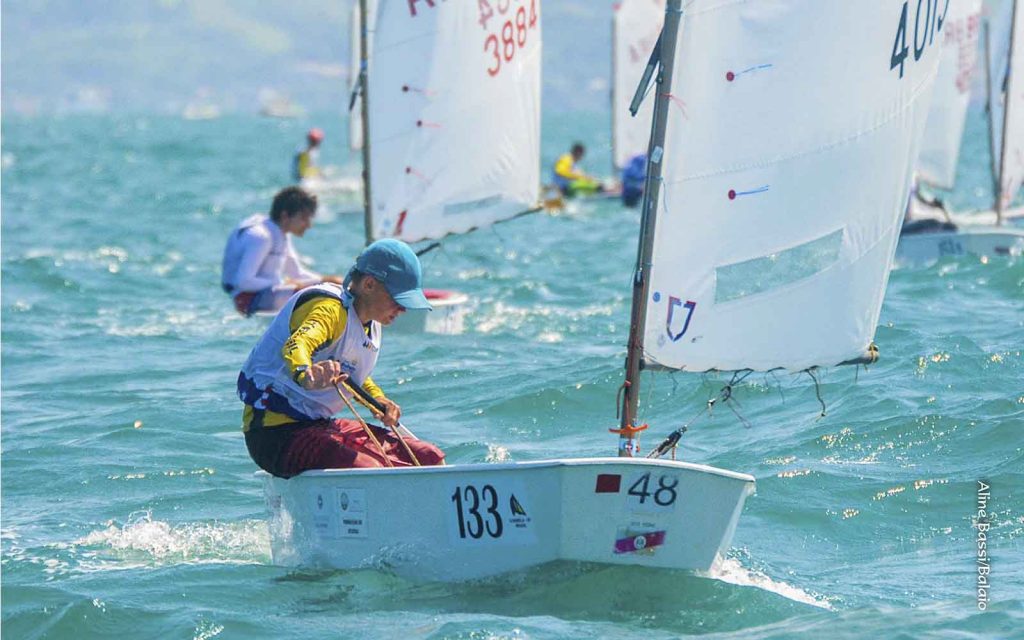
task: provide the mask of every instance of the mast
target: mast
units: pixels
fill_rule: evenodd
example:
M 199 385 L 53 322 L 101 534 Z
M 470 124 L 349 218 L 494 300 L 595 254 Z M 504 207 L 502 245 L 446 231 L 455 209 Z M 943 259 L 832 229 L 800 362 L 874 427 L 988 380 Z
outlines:
M 1018 7 L 1018 2 L 1014 0 L 1011 18 L 1009 49 L 1007 55 L 1007 65 L 1004 92 L 1004 106 L 1001 151 L 1001 156 L 998 179 L 996 187 L 996 226 L 1002 225 L 1004 208 L 1003 186 L 1008 156 L 1007 145 L 1007 135 L 1010 113 L 1011 88 L 1014 70 L 1012 66 L 1016 35 L 1016 18 Z
M 993 182 L 993 191 L 996 201 L 996 206 L 998 210 L 999 192 L 999 170 L 997 164 L 995 143 L 994 120 L 992 98 L 992 78 L 991 65 L 992 67 L 990 28 L 987 19 L 984 24 L 984 44 L 985 58 L 984 62 L 986 94 L 987 98 L 986 110 L 988 115 L 988 120 L 991 174 Z
M 368 74 L 368 23 L 367 0 L 359 0 L 360 16 L 360 91 L 362 95 L 361 106 L 363 141 L 362 147 L 364 226 L 366 244 L 373 242 L 373 218 L 372 213 L 370 148 L 369 119 Z
M 633 282 L 633 294 L 625 378 L 621 411 L 619 456 L 631 457 L 636 450 L 634 440 L 639 393 L 639 380 L 644 348 L 645 317 L 649 292 L 650 262 L 653 249 L 658 198 L 661 186 L 662 162 L 678 31 L 682 13 L 680 0 L 668 0 L 665 11 L 665 20 L 659 47 L 659 71 L 657 76 L 652 130 L 647 152 L 647 173 L 642 205 L 641 230 Z

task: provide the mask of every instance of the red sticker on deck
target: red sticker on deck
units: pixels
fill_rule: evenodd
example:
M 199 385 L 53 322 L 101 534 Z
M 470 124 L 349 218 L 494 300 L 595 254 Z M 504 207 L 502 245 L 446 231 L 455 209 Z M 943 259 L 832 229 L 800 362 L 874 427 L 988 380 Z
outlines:
M 647 551 L 664 544 L 666 535 L 666 531 L 662 530 L 634 534 L 630 533 L 623 537 L 618 538 L 615 543 L 614 551 L 616 554 L 631 553 Z
M 619 493 L 621 482 L 621 475 L 617 474 L 598 474 L 596 482 L 595 493 Z

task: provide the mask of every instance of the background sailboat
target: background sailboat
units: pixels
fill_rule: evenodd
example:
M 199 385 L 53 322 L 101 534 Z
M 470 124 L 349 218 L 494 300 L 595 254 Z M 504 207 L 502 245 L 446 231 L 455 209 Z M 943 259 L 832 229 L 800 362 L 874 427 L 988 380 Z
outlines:
M 539 0 L 434 5 L 396 2 L 377 3 L 365 50 L 361 97 L 366 175 L 365 224 L 366 242 L 389 236 L 414 243 L 472 231 L 537 209 L 539 197 L 541 33 Z M 427 292 L 436 310 L 429 313 L 406 314 L 397 322 L 398 327 L 458 332 L 468 299 L 458 292 L 435 290 Z
M 342 214 L 357 214 L 361 211 L 355 205 L 362 199 L 363 181 L 361 177 L 352 174 L 335 165 L 320 166 L 321 175 L 303 178 L 300 185 L 320 197 L 320 217 L 326 212 L 331 213 L 331 208 L 338 208 Z M 360 52 L 361 42 L 360 34 L 361 22 L 360 2 L 353 2 L 350 20 L 350 61 L 348 73 L 348 93 L 350 100 L 346 106 L 348 114 L 347 123 L 348 146 L 351 151 L 359 152 L 362 148 L 363 138 L 362 108 L 359 87 L 362 57 Z M 375 12 L 376 0 L 367 0 L 371 25 Z
M 920 182 L 941 189 L 953 189 L 971 93 L 980 60 L 979 47 L 982 24 L 982 0 L 961 0 L 952 2 L 943 21 L 941 59 L 917 166 L 917 174 Z
M 425 468 L 311 471 L 286 481 L 264 475 L 274 562 L 350 567 L 385 565 L 395 572 L 430 579 L 471 579 L 560 559 L 681 569 L 707 569 L 715 565 L 729 545 L 753 477 L 696 464 L 635 458 L 640 362 L 687 370 L 802 368 L 840 363 L 861 355 L 873 336 L 937 63 L 937 53 L 925 50 L 897 70 L 889 60 L 892 33 L 907 32 L 906 19 L 886 0 L 854 3 L 814 0 L 690 3 L 680 35 L 681 0 L 668 0 L 649 156 L 650 160 L 636 271 L 619 457 Z M 742 78 L 733 70 L 750 68 L 764 72 Z M 805 118 L 807 102 L 817 108 L 818 118 Z
M 632 117 L 628 110 L 635 91 L 637 79 L 641 76 L 660 33 L 664 17 L 665 0 L 623 0 L 613 6 L 612 73 L 612 153 L 613 166 L 616 171 L 621 171 L 633 157 L 646 153 L 650 134 L 650 125 L 653 108 L 653 100 L 645 100 L 636 116 Z
M 1014 98 L 1011 87 L 1015 77 L 1014 68 L 1020 66 L 1021 37 L 1016 36 L 1019 22 L 1015 0 L 1008 0 L 998 5 L 987 22 L 984 55 L 978 60 L 978 43 L 982 25 L 980 0 L 965 0 L 950 5 L 944 21 L 943 54 L 918 168 L 919 180 L 925 184 L 943 189 L 953 189 L 974 72 L 981 68 L 985 73 L 995 206 L 992 212 L 950 212 L 939 201 L 929 204 L 915 197 L 908 204 L 910 221 L 902 234 L 896 257 L 897 266 L 925 265 L 944 257 L 1018 255 L 1024 251 L 1024 230 L 1005 226 L 1007 219 L 1024 215 L 1024 210 L 1010 211 L 1009 207 L 1019 188 L 1024 169 L 1024 160 L 1018 157 L 1024 150 L 1024 104 L 1021 97 Z

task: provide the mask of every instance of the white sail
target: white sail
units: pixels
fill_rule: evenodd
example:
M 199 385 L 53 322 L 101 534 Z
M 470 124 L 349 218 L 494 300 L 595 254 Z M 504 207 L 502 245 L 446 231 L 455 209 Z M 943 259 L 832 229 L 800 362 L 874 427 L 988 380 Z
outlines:
M 476 2 L 435 2 L 380 0 L 373 41 L 372 66 L 369 86 L 373 238 L 394 237 L 410 242 L 464 232 L 517 215 L 535 206 L 539 199 L 540 83 L 541 45 L 540 0 L 480 0 Z
M 942 2 L 925 0 L 917 17 L 913 5 L 885 0 L 697 0 L 686 3 L 672 84 L 664 156 L 664 186 L 659 203 L 644 337 L 645 359 L 650 363 L 683 370 L 800 370 L 819 365 L 834 365 L 863 354 L 874 334 L 941 52 L 941 35 L 932 9 Z
M 649 98 L 643 102 L 636 116 L 631 116 L 629 109 L 636 87 L 658 38 L 664 18 L 665 0 L 624 0 L 614 6 L 613 29 L 612 138 L 614 166 L 618 169 L 624 168 L 632 157 L 646 153 L 650 134 L 654 99 Z
M 1004 110 L 1002 144 L 1000 150 L 1000 169 L 999 198 L 996 208 L 1001 211 L 1009 207 L 1024 180 L 1024 80 L 1018 72 L 1024 65 L 1024 11 L 1014 3 L 1012 14 L 1012 29 L 1010 37 L 1009 60 L 1005 93 L 1003 99 Z
M 974 75 L 977 68 L 981 21 L 982 0 L 959 0 L 950 4 L 942 26 L 942 52 L 938 75 L 935 81 L 931 106 L 924 134 L 917 168 L 921 179 L 935 186 L 948 189 L 953 188 L 961 143 Z

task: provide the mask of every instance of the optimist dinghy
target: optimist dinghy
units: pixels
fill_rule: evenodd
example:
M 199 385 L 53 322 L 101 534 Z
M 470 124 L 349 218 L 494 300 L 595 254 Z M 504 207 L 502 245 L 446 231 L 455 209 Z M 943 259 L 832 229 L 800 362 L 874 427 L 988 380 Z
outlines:
M 984 259 L 1001 256 L 1018 256 L 1024 253 L 1024 229 L 1006 224 L 1021 213 L 1008 210 L 1024 179 L 1024 95 L 1015 71 L 1024 65 L 1024 11 L 1018 11 L 1016 0 L 1002 0 L 985 28 L 985 61 L 993 184 L 996 202 L 993 212 L 951 213 L 942 206 L 930 205 L 915 197 L 910 203 L 910 222 L 904 227 L 896 253 L 895 266 L 900 267 L 926 266 L 944 258 L 974 256 Z M 924 183 L 944 189 L 953 189 L 974 71 L 978 66 L 976 57 L 982 6 L 981 0 L 963 0 L 948 4 L 947 15 L 939 15 L 943 20 L 942 59 L 918 165 L 919 178 Z
M 364 170 L 364 225 L 367 244 L 382 238 L 396 238 L 411 244 L 438 240 L 452 234 L 462 234 L 539 209 L 540 105 L 541 42 L 540 0 L 439 3 L 376 2 L 362 0 L 357 15 L 361 21 L 359 89 L 351 104 L 359 104 L 361 132 L 350 131 L 350 139 L 362 148 Z M 433 301 L 436 311 L 403 314 L 393 326 L 401 331 L 444 331 L 461 328 L 470 297 L 457 291 L 440 291 Z
M 889 66 L 893 33 L 912 33 L 914 27 L 890 0 L 834 1 L 811 0 L 689 1 L 685 17 L 679 0 L 668 0 L 659 48 L 637 91 L 636 107 L 656 70 L 655 102 L 637 262 L 634 268 L 632 310 L 617 457 L 423 467 L 310 471 L 286 480 L 262 474 L 269 514 L 274 563 L 339 568 L 377 567 L 426 580 L 468 580 L 560 560 L 699 570 L 712 569 L 729 548 L 744 502 L 755 486 L 751 475 L 658 457 L 675 450 L 682 428 L 641 458 L 638 411 L 642 367 L 682 370 L 801 370 L 859 359 L 873 339 L 937 63 L 934 47 L 906 59 L 904 68 Z M 806 117 L 808 102 L 816 105 L 816 118 Z M 929 18 L 918 30 L 939 29 Z

